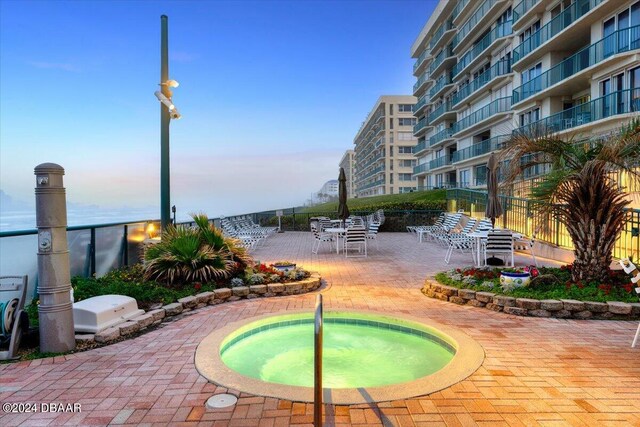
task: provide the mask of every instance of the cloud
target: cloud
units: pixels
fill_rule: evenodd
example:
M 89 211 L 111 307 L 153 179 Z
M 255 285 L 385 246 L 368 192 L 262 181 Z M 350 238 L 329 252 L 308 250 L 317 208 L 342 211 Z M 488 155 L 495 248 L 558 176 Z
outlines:
M 44 69 L 57 69 L 70 72 L 78 72 L 81 70 L 76 66 L 69 63 L 58 63 L 38 61 L 29 61 L 28 64 L 34 67 Z

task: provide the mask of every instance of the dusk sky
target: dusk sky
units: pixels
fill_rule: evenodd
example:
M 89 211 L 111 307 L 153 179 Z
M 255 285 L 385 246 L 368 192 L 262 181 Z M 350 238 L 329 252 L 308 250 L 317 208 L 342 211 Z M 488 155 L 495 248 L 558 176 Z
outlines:
M 325 182 L 338 177 L 338 163 L 345 150 L 353 147 L 353 138 L 373 104 L 381 94 L 411 94 L 414 81 L 410 48 L 438 1 L 190 1 L 168 2 L 136 1 L 22 1 L 0 0 L 0 188 L 12 198 L 32 204 L 34 197 L 34 165 L 45 162 L 60 163 L 66 170 L 67 201 L 106 208 L 159 207 L 159 104 L 153 94 L 158 89 L 160 58 L 160 14 L 169 15 L 170 77 L 180 82 L 173 99 L 184 118 L 171 124 L 171 165 L 172 201 L 180 212 L 204 211 L 213 216 L 233 214 L 300 205 Z

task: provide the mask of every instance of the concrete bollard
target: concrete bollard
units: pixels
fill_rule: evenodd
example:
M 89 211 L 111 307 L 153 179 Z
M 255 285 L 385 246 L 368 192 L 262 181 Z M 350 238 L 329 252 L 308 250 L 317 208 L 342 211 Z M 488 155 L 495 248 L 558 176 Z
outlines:
M 63 181 L 64 170 L 61 166 L 51 163 L 45 163 L 37 166 L 34 170 L 36 177 L 36 224 L 38 231 L 38 273 L 39 285 L 38 290 L 40 298 L 39 312 L 40 352 L 69 352 L 75 348 L 75 338 L 72 305 L 70 298 L 71 285 L 70 280 L 70 267 L 67 237 L 67 218 L 65 192 Z

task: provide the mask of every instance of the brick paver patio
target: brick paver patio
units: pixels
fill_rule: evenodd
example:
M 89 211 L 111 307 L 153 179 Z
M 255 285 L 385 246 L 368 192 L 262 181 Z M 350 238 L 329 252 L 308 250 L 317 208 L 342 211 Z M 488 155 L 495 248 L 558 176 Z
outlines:
M 618 321 L 582 321 L 517 317 L 430 299 L 419 292 L 426 276 L 450 267 L 443 263 L 443 250 L 431 243 L 420 244 L 408 233 L 380 233 L 380 252 L 373 247 L 367 259 L 346 259 L 323 247 L 319 255 L 311 255 L 311 234 L 287 232 L 273 237 L 254 253 L 257 259 L 267 262 L 286 259 L 320 272 L 327 283 L 322 289 L 326 308 L 366 309 L 389 313 L 403 313 L 460 328 L 480 343 L 486 352 L 485 362 L 471 377 L 437 393 L 408 400 L 351 406 L 327 406 L 325 422 L 329 425 L 467 426 L 606 425 L 640 425 L 640 348 L 631 349 L 629 345 L 638 323 Z M 77 354 L 0 366 L 0 402 L 50 402 L 81 403 L 81 413 L 0 414 L 0 425 L 172 425 L 261 426 L 309 425 L 312 421 L 312 405 L 241 394 L 237 405 L 225 410 L 205 410 L 204 403 L 209 396 L 228 391 L 208 382 L 194 369 L 194 354 L 198 343 L 214 329 L 229 322 L 265 313 L 314 308 L 315 294 L 246 300 L 200 309 L 134 339 Z M 469 255 L 455 254 L 451 266 L 468 265 L 471 259 Z M 528 257 L 517 257 L 520 264 L 529 263 Z

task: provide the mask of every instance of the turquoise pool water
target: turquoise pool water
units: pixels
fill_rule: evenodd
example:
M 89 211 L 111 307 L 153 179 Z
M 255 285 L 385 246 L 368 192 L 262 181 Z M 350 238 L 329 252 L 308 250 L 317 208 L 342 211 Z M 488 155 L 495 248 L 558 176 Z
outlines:
M 439 370 L 449 363 L 455 354 L 455 348 L 446 337 L 425 327 L 405 322 L 396 322 L 386 317 L 352 315 L 343 313 L 334 316 L 325 312 L 323 358 L 323 386 L 329 388 L 349 388 L 382 386 L 410 381 L 429 375 Z M 312 317 L 301 315 L 297 317 L 285 316 L 286 320 L 282 316 L 248 325 L 228 336 L 221 345 L 220 355 L 223 362 L 230 368 L 241 374 L 267 382 L 299 386 L 313 387 L 313 346 L 314 326 Z

